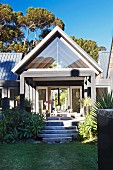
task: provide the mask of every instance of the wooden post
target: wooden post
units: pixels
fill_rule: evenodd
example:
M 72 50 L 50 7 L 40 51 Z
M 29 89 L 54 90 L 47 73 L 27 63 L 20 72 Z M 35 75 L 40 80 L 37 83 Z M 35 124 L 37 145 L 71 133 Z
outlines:
M 58 105 L 60 105 L 60 89 L 58 87 Z
M 85 77 L 84 80 L 84 98 L 87 98 L 88 94 L 87 93 L 87 77 Z
M 21 73 L 20 78 L 20 109 L 23 110 L 25 109 L 24 102 L 24 96 L 25 98 L 24 90 L 25 92 L 24 83 L 24 77 Z
M 93 71 L 91 75 L 91 97 L 93 104 L 96 100 L 96 83 L 95 72 Z

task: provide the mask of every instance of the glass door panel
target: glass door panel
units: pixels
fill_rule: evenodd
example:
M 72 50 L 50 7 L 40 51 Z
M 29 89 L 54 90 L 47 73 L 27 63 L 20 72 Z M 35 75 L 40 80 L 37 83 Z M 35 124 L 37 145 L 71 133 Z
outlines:
M 43 113 L 43 110 L 47 109 L 48 111 L 48 102 L 47 104 L 48 98 L 48 88 L 46 87 L 36 87 L 36 112 L 39 113 Z
M 80 102 L 82 98 L 82 91 L 80 87 L 75 87 L 77 88 L 72 88 L 71 94 L 72 92 L 71 97 L 72 95 L 71 99 L 72 98 L 71 102 L 72 101 L 71 105 L 72 105 L 73 112 L 75 112 L 80 113 L 81 103 Z
M 40 113 L 44 112 L 42 111 L 46 109 L 46 103 L 45 105 L 46 99 L 46 89 L 40 89 L 38 90 L 39 94 L 39 113 Z

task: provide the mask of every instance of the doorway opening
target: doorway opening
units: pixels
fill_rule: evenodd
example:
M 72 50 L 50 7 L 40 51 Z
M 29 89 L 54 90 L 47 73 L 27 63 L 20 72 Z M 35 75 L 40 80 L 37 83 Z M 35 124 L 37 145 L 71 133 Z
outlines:
M 38 86 L 36 92 L 37 90 L 37 95 L 36 100 L 37 100 L 36 102 L 37 106 L 36 106 L 38 114 L 39 113 L 43 113 L 43 110 L 48 110 L 50 113 L 53 112 L 58 109 L 62 112 L 64 112 L 70 109 L 72 111 L 70 112 L 75 112 L 80 113 L 80 110 L 82 106 L 81 104 L 82 96 L 82 86 L 62 86 L 64 87 L 59 86 L 55 87 L 51 86 L 52 87 L 48 86 L 44 87 Z

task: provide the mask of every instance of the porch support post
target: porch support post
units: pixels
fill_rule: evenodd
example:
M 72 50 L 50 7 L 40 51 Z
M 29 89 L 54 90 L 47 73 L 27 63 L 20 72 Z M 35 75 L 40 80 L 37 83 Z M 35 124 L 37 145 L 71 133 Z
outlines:
M 112 93 L 112 97 L 113 95 L 113 70 L 111 70 L 110 73 L 110 90 Z
M 36 86 L 36 113 L 39 113 L 39 95 L 38 86 Z
M 33 106 L 32 111 L 35 112 L 36 112 L 36 89 L 33 85 L 32 91 L 33 89 L 33 99 L 32 103 L 33 101 L 33 105 L 32 108 Z
M 58 87 L 58 105 L 60 105 L 60 89 Z
M 24 104 L 24 98 L 25 96 L 24 91 L 25 91 L 24 84 L 25 86 L 24 81 L 24 77 L 21 73 L 20 78 L 20 109 L 23 110 L 25 109 Z
M 96 100 L 96 82 L 95 73 L 96 72 L 92 71 L 91 78 L 91 97 L 93 104 Z
M 87 79 L 87 93 L 88 97 L 91 97 L 91 76 L 88 76 Z
M 68 92 L 68 105 L 66 109 L 67 109 L 69 105 L 70 109 L 72 107 L 71 100 L 71 89 L 69 85 Z
M 84 98 L 87 98 L 88 94 L 87 93 L 88 88 L 87 90 L 87 77 L 85 77 L 84 80 Z
M 51 88 L 49 87 L 47 88 L 48 92 L 48 96 L 46 97 L 48 97 L 47 102 L 48 100 L 48 109 L 51 114 L 52 109 L 51 106 L 52 103 L 51 98 L 52 98 L 51 95 Z

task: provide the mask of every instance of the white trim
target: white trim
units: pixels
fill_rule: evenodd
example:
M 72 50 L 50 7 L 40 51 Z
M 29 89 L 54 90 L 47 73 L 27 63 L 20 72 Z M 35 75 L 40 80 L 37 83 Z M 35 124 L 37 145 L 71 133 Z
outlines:
M 21 82 L 24 81 L 25 76 L 26 77 L 31 77 L 36 78 L 41 77 L 45 78 L 43 77 L 71 77 L 72 75 L 72 71 L 75 70 L 71 68 L 71 69 L 66 68 L 64 69 L 34 69 L 25 71 L 20 75 L 20 79 Z M 81 77 L 82 75 L 82 77 L 87 76 L 92 76 L 93 73 L 93 75 L 95 74 L 94 70 L 86 68 L 87 69 L 83 68 L 85 69 L 74 69 L 77 70 L 79 75 L 77 76 Z M 25 88 L 23 87 L 22 87 L 23 89 Z M 23 75 L 23 78 L 21 78 L 22 77 Z
M 94 69 L 90 68 L 54 68 L 50 69 L 52 68 L 46 68 L 42 69 L 30 68 L 32 69 L 28 69 L 27 72 L 30 71 L 31 73 L 31 71 L 35 72 L 36 71 L 41 72 L 45 71 L 43 72 L 57 71 L 68 71 L 66 70 L 71 71 L 74 69 L 83 71 L 87 70 L 91 71 Z
M 42 78 L 44 77 L 39 77 L 37 78 L 33 78 L 33 81 L 46 81 L 44 82 L 49 81 L 61 81 L 66 80 L 67 82 L 67 77 L 48 77 Z M 84 77 L 68 77 L 68 81 L 71 80 L 84 80 Z
M 99 65 L 97 65 L 99 64 L 95 62 L 95 60 L 90 57 L 83 49 L 68 36 L 60 27 L 56 26 L 41 42 L 29 53 L 12 69 L 13 74 L 14 73 L 23 65 L 25 64 L 23 63 L 26 63 L 28 59 L 30 59 L 32 56 L 33 55 L 49 40 L 56 32 L 59 32 L 63 38 L 64 37 L 75 49 L 77 49 L 79 53 L 82 53 L 89 62 L 93 64 L 92 65 L 96 68 L 95 69 L 99 70 L 96 72 L 103 72 L 103 71 Z

